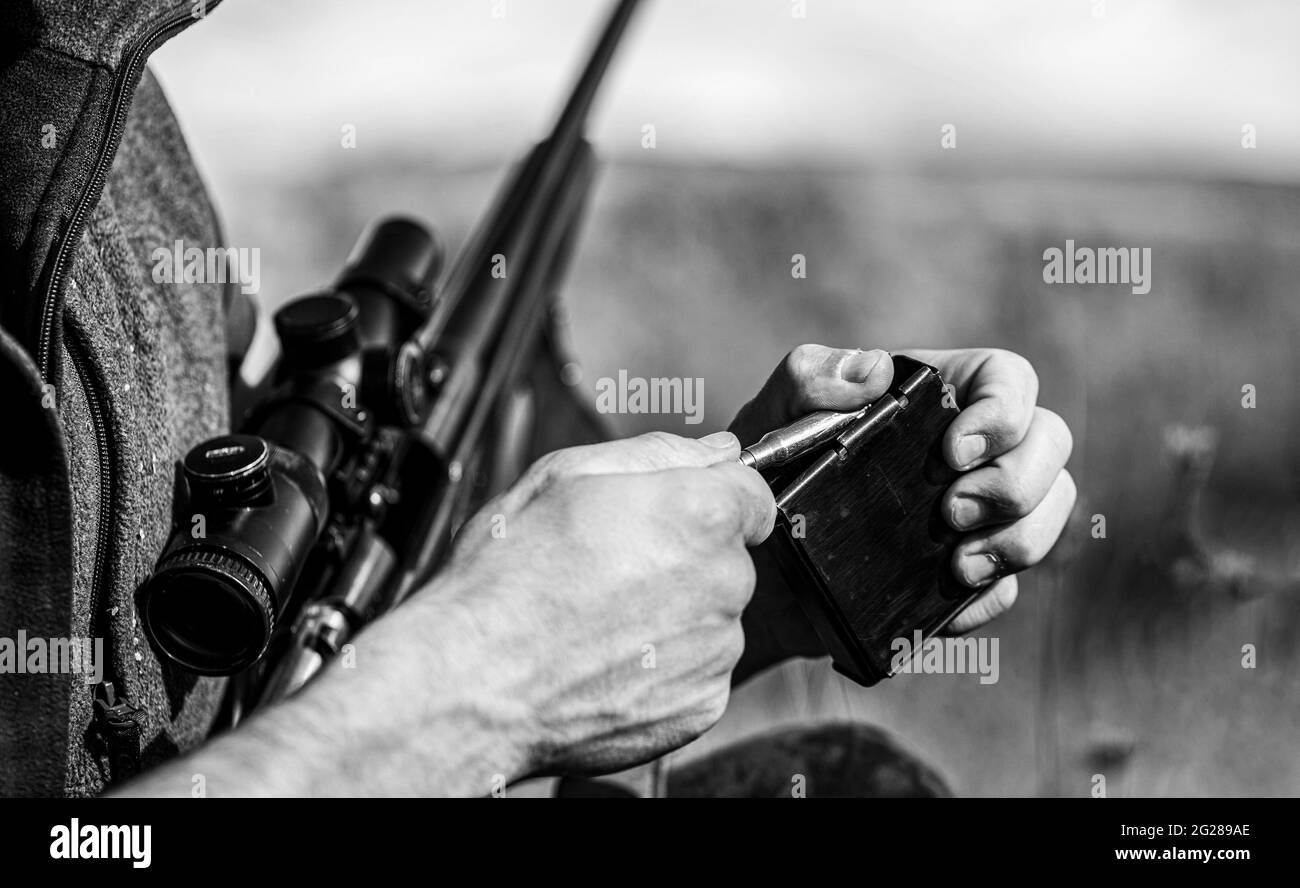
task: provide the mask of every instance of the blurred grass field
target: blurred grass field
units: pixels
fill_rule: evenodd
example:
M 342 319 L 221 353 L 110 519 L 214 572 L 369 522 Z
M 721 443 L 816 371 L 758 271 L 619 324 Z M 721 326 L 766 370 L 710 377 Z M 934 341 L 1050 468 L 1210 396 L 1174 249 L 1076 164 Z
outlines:
M 998 345 L 1029 356 L 1041 376 L 1040 402 L 1063 414 L 1076 435 L 1072 471 L 1081 489 L 1075 522 L 1050 562 L 1022 578 L 1020 604 L 982 632 L 1000 637 L 1001 681 L 985 687 L 973 676 L 904 676 L 869 690 L 853 686 L 820 663 L 792 663 L 742 688 L 720 726 L 677 756 L 688 759 L 773 725 L 848 718 L 879 724 L 944 773 L 960 795 L 1087 795 L 1101 773 L 1109 795 L 1300 795 L 1300 508 L 1300 402 L 1295 345 L 1300 327 L 1300 189 L 1212 181 L 738 169 L 614 163 L 603 172 L 567 289 L 573 349 L 584 369 L 586 387 L 624 367 L 630 375 L 704 378 L 705 421 L 694 427 L 673 416 L 614 416 L 620 434 L 662 429 L 697 436 L 723 427 L 788 349 L 803 342 L 865 347 Z M 420 158 L 393 157 L 361 167 L 345 162 L 301 187 L 248 181 L 219 197 L 237 244 L 260 244 L 266 306 L 328 279 L 368 220 L 402 210 L 434 222 L 454 247 L 486 204 L 500 171 L 431 174 Z M 1042 251 L 1069 238 L 1082 245 L 1152 248 L 1152 291 L 1134 296 L 1128 286 L 1048 286 L 1042 282 Z M 807 279 L 791 278 L 793 253 L 807 256 Z M 1242 408 L 1244 385 L 1257 387 L 1257 408 Z M 1105 515 L 1106 538 L 1092 538 L 1093 515 Z M 1244 645 L 1254 645 L 1257 667 L 1242 668 Z

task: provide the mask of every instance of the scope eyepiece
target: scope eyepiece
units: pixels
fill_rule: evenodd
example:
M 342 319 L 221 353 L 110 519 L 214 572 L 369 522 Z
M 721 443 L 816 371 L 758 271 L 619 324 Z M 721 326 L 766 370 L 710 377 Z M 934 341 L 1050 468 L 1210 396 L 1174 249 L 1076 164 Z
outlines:
M 265 650 L 292 591 L 293 584 L 323 526 L 328 507 L 325 483 L 319 471 L 300 455 L 252 435 L 227 435 L 205 441 L 191 450 L 181 466 L 189 494 L 185 509 L 154 573 L 141 592 L 141 622 L 158 648 L 179 666 L 198 674 L 231 675 L 254 663 Z

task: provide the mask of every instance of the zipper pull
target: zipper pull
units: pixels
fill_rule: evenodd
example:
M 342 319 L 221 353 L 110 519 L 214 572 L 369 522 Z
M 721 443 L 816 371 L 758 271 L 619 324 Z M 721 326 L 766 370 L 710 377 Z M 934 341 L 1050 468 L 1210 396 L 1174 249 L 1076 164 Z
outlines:
M 110 782 L 116 783 L 126 779 L 134 772 L 140 751 L 140 739 L 142 731 L 140 721 L 140 708 L 133 705 L 123 696 L 119 697 L 112 682 L 101 681 L 95 688 L 94 699 L 95 725 L 109 760 L 110 768 Z

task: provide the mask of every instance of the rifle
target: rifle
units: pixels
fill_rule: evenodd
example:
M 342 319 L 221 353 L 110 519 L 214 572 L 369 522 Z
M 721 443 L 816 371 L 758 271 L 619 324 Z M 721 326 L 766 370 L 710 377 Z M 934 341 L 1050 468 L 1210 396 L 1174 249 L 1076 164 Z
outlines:
M 140 592 L 139 614 L 156 648 L 186 671 L 233 676 L 225 721 L 232 726 L 253 708 L 285 699 L 306 685 L 364 625 L 396 607 L 431 579 L 445 560 L 455 529 L 484 500 L 516 479 L 543 431 L 537 420 L 544 376 L 590 440 L 600 437 L 592 410 L 556 383 L 562 363 L 551 309 L 571 256 L 595 170 L 594 155 L 582 132 L 596 92 L 638 0 L 619 0 L 550 133 L 517 166 L 437 288 L 444 253 L 431 232 L 412 220 L 390 217 L 364 236 L 333 287 L 288 302 L 274 317 L 282 354 L 271 374 L 269 394 L 245 412 L 239 433 L 202 441 L 178 464 L 174 529 L 153 574 Z

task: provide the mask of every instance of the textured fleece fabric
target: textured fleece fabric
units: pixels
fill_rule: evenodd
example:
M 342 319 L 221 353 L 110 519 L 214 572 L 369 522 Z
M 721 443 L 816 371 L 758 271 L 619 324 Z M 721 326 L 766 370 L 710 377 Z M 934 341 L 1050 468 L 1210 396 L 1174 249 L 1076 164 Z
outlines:
M 179 12 L 205 11 L 218 4 L 200 0 L 63 0 L 7 0 L 4 15 L 15 39 L 25 45 L 38 46 L 109 69 L 116 69 L 121 63 L 125 50 L 153 25 Z
M 136 85 L 123 77 L 122 60 L 159 21 L 190 8 L 190 3 L 6 0 L 0 31 L 4 33 L 0 88 L 0 385 L 6 401 L 6 443 L 0 459 L 0 637 L 85 637 L 94 632 L 91 588 L 97 538 L 108 542 L 100 606 L 106 614 L 119 689 L 140 711 L 142 738 L 135 768 L 143 768 L 199 744 L 210 730 L 222 689 L 221 680 L 194 678 L 162 664 L 141 631 L 134 598 L 170 533 L 174 462 L 197 442 L 227 430 L 228 403 L 225 307 L 232 292 L 220 284 L 154 282 L 152 251 L 178 240 L 201 249 L 221 244 L 216 219 L 163 93 L 147 72 Z M 91 738 L 93 686 L 81 675 L 0 674 L 0 795 L 87 795 L 101 792 L 111 775 Z M 48 381 L 37 368 L 39 320 L 58 245 L 79 203 L 88 209 L 54 308 L 54 335 Z M 116 95 L 130 104 L 119 146 L 112 143 L 108 117 Z M 91 390 L 102 396 L 106 436 L 99 439 L 88 404 Z M 93 194 L 91 168 L 102 152 L 113 161 L 102 188 Z M 103 492 L 110 496 L 108 527 L 97 526 Z M 113 455 L 107 479 L 101 471 L 101 453 Z

